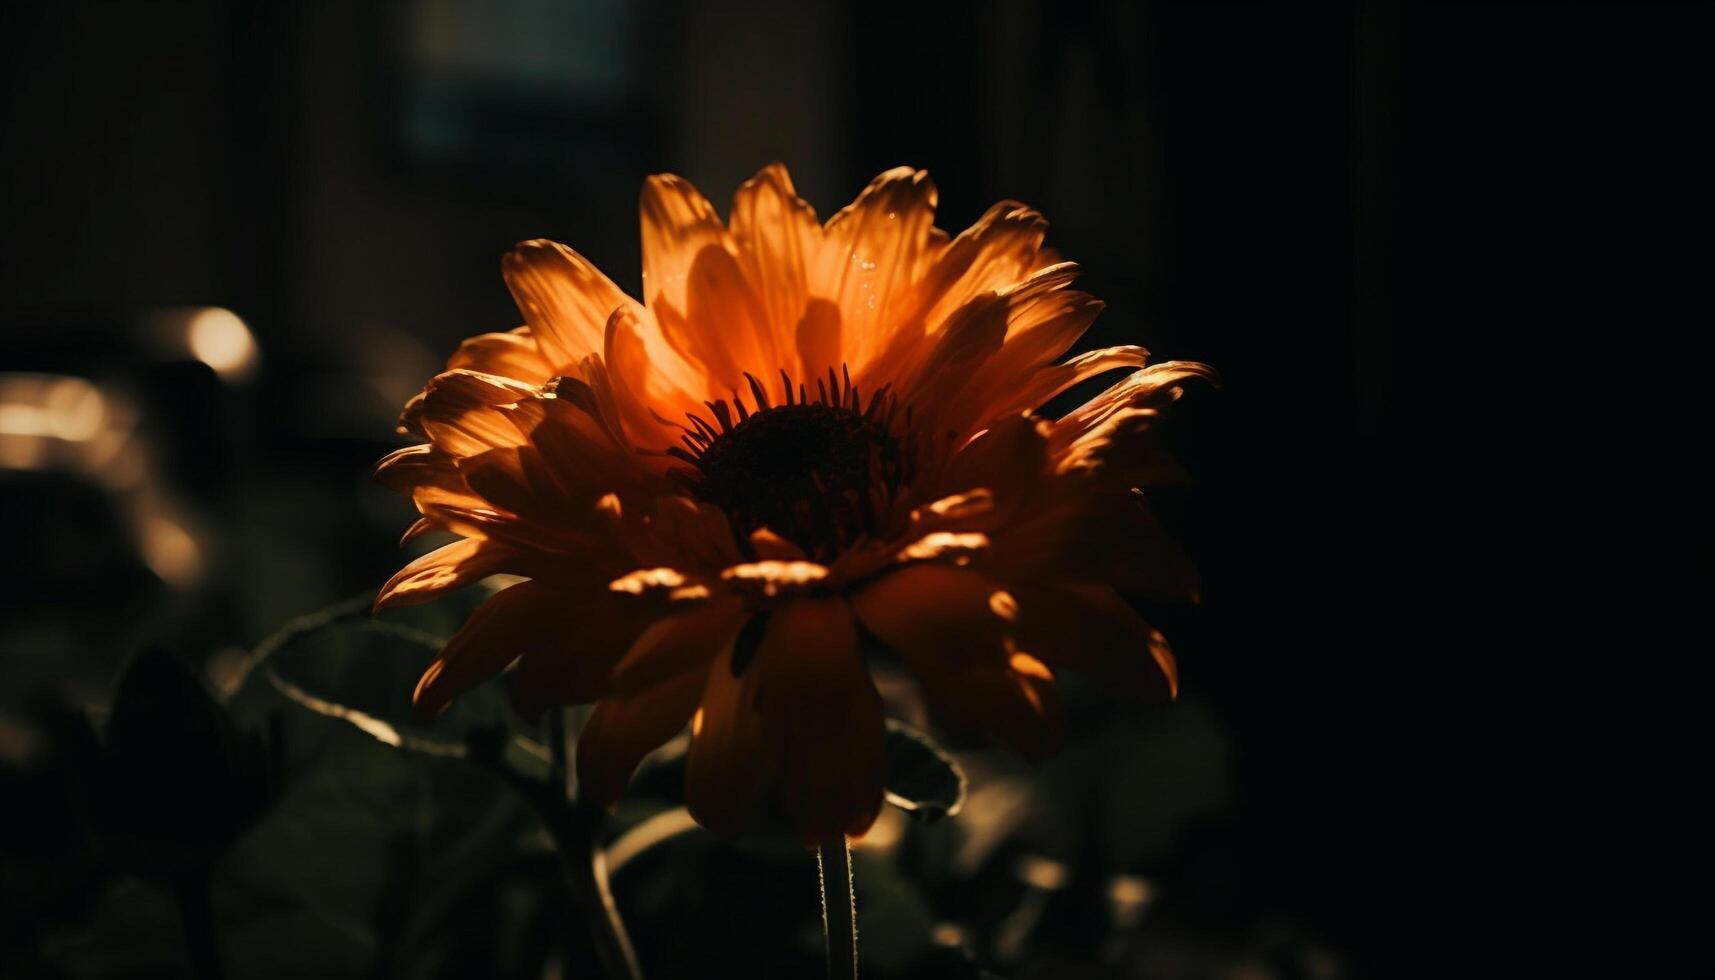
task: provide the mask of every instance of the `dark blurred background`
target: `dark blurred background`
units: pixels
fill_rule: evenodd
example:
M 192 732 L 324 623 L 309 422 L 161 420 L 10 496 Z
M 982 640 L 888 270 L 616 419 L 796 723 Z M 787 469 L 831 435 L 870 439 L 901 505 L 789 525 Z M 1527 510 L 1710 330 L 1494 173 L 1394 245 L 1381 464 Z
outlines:
M 90 4 L 24 1 L 1 8 L 0 508 L 10 540 L 0 570 L 0 752 L 21 767 L 36 736 L 20 719 L 46 698 L 99 707 L 134 651 L 159 643 L 221 675 L 279 621 L 377 586 L 396 566 L 409 508 L 368 481 L 371 464 L 394 444 L 393 417 L 462 337 L 519 323 L 499 275 L 498 257 L 515 241 L 542 236 L 570 243 L 634 292 L 639 264 L 635 202 L 642 175 L 665 170 L 688 176 L 723 210 L 738 182 L 777 158 L 825 218 L 883 169 L 903 163 L 929 168 L 940 189 L 940 226 L 957 231 L 1005 196 L 1045 212 L 1052 245 L 1085 266 L 1084 287 L 1109 303 L 1084 345 L 1134 344 L 1218 367 L 1225 388 L 1187 398 L 1174 436 L 1196 482 L 1167 512 L 1206 570 L 1203 606 L 1160 614 L 1180 653 L 1186 695 L 1216 733 L 1217 789 L 1134 872 L 1172 894 L 1177 917 L 1156 945 L 1237 950 L 1204 971 L 1152 961 L 1136 975 L 1339 976 L 1400 972 L 1416 961 L 1442 894 L 1467 889 L 1436 866 L 1461 738 L 1444 695 L 1462 627 L 1440 618 L 1470 596 L 1436 539 L 1481 473 L 1457 474 L 1459 436 L 1433 432 L 1442 403 L 1419 380 L 1461 401 L 1492 383 L 1456 361 L 1539 343 L 1529 298 L 1491 303 L 1486 290 L 1542 271 L 1532 242 L 1599 198 L 1601 147 L 1673 114 L 1631 93 L 1677 83 L 1694 10 L 1369 2 L 1307 5 L 1016 1 L 907 4 L 766 0 L 719 4 L 577 0 Z M 1050 957 L 1019 975 L 1056 975 Z

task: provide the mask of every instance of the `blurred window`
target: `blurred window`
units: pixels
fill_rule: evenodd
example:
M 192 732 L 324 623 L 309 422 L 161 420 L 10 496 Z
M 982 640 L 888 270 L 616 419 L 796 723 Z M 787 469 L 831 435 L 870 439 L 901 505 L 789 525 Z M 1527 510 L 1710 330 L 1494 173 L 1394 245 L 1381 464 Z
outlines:
M 639 57 L 639 5 L 625 0 L 410 0 L 404 14 L 400 134 L 406 153 L 414 162 L 441 167 L 567 172 L 623 164 L 648 130 Z

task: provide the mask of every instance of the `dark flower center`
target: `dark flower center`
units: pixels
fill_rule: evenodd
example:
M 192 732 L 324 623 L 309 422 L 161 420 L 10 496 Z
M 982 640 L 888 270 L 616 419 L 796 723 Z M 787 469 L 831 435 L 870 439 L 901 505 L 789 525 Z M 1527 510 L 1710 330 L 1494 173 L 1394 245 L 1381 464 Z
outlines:
M 796 390 L 783 372 L 785 404 L 773 405 L 759 381 L 747 374 L 756 408 L 748 408 L 741 397 L 708 403 L 714 423 L 692 414 L 683 447 L 668 450 L 696 468 L 681 475 L 688 491 L 725 511 L 742 548 L 749 548 L 749 535 L 763 527 L 801 547 L 811 559 L 827 560 L 863 535 L 876 533 L 878 516 L 907 479 L 907 455 L 895 427 L 897 407 L 884 388 L 865 404 L 847 378 L 830 372 L 813 393 L 800 383 Z

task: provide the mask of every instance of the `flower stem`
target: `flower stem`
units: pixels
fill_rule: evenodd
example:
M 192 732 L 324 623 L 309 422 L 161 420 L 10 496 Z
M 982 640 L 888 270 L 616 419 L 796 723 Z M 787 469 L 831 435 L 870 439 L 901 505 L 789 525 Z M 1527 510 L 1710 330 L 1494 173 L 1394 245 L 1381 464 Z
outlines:
M 850 845 L 843 837 L 839 843 L 819 846 L 817 853 L 823 923 L 829 980 L 857 980 L 857 938 L 855 889 L 853 884 Z
M 560 822 L 564 832 L 556 832 L 568 884 L 578 907 L 584 912 L 603 975 L 611 980 L 641 980 L 642 974 L 636 955 L 609 887 L 605 856 L 599 841 L 600 812 L 591 813 L 591 807 L 566 807 Z
M 210 876 L 210 869 L 202 867 L 186 872 L 177 881 L 176 892 L 191 965 L 190 976 L 196 980 L 220 980 L 224 976 L 213 915 Z
M 554 709 L 547 718 L 551 767 L 545 791 L 538 799 L 543 821 L 555 840 L 574 905 L 585 919 L 603 976 L 613 980 L 642 980 L 641 968 L 608 884 L 605 851 L 601 845 L 602 814 L 598 808 L 579 801 L 575 804 L 567 800 L 567 777 L 568 767 L 564 709 Z

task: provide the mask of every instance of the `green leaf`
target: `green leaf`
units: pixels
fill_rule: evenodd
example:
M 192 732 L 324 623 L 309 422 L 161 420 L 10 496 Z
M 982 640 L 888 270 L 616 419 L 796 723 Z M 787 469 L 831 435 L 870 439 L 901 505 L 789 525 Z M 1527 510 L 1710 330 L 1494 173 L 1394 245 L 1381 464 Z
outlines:
M 890 718 L 887 723 L 886 743 L 887 763 L 886 800 L 924 822 L 933 822 L 958 813 L 966 799 L 967 779 L 957 763 L 925 734 Z
M 226 702 L 235 720 L 269 730 L 284 769 L 283 794 L 274 809 L 234 846 L 215 877 L 215 903 L 229 973 L 234 976 L 429 977 L 540 975 L 556 899 L 556 857 L 535 812 L 500 773 L 473 763 L 473 756 L 514 769 L 546 768 L 494 684 L 475 689 L 433 723 L 418 723 L 411 714 L 410 691 L 443 642 L 433 632 L 369 616 L 367 596 L 293 622 L 259 647 Z
M 268 705 L 279 696 L 304 709 L 339 721 L 386 745 L 427 755 L 460 759 L 477 755 L 482 762 L 500 764 L 516 774 L 537 779 L 546 775 L 548 753 L 510 708 L 496 683 L 484 684 L 462 696 L 437 719 L 424 724 L 412 713 L 411 692 L 444 643 L 444 637 L 415 625 L 376 618 L 369 614 L 370 597 L 366 594 L 293 621 L 256 648 L 229 698 L 240 711 L 250 704 Z M 415 611 L 412 619 L 454 625 L 443 610 L 436 617 Z

